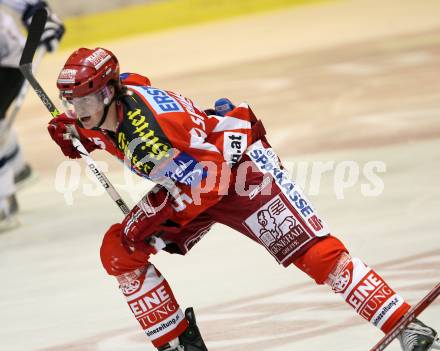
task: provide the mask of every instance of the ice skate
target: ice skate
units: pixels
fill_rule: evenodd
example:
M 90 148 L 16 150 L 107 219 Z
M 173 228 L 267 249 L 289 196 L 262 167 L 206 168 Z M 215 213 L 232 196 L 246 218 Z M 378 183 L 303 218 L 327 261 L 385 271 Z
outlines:
M 158 351 L 184 351 L 184 347 L 182 345 L 181 346 L 179 341 L 176 337 L 176 339 L 158 348 Z
M 176 339 L 169 343 L 168 343 L 157 350 L 161 351 L 208 351 L 205 345 L 199 330 L 197 326 L 194 311 L 192 307 L 190 307 L 185 310 L 185 316 L 189 323 L 188 328 L 179 336 L 178 340 Z
M 401 345 L 402 351 L 426 351 L 434 349 L 440 349 L 440 344 L 438 336 L 436 331 L 430 327 L 427 326 L 417 319 L 416 319 L 408 325 L 397 337 Z
M 18 208 L 18 204 L 14 194 L 0 200 L 0 233 L 6 232 L 6 231 L 14 229 L 19 226 L 20 223 L 17 217 Z

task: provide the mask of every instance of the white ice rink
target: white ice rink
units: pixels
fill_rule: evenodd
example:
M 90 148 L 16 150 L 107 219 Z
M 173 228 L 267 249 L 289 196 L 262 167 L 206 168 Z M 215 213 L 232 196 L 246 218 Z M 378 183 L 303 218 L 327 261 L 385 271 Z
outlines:
M 248 101 L 265 123 L 274 146 L 287 162 L 294 162 L 293 174 L 298 175 L 298 162 L 333 162 L 333 169 L 323 174 L 319 187 L 313 188 L 307 176 L 305 187 L 317 209 L 353 254 L 372 266 L 411 303 L 415 303 L 440 280 L 440 83 L 438 77 L 440 66 L 440 3 L 436 1 L 353 0 L 311 6 L 104 44 L 120 56 L 122 68 L 151 76 L 154 85 L 183 93 L 205 106 L 221 96 Z M 60 177 L 63 158 L 45 131 L 46 112 L 32 93 L 18 118 L 17 129 L 28 159 L 36 170 L 39 179 L 19 193 L 22 227 L 0 235 L 0 351 L 130 351 L 153 350 L 127 306 L 113 278 L 106 275 L 100 264 L 99 249 L 103 234 L 110 225 L 122 219 L 118 209 L 86 174 L 80 160 L 68 169 L 81 171 L 80 183 L 70 177 Z M 366 323 L 325 286 L 317 286 L 295 267 L 281 268 L 264 249 L 226 227 L 218 225 L 185 257 L 160 253 L 151 260 L 169 281 L 181 306 L 194 306 L 201 330 L 210 351 L 321 351 L 369 350 L 382 336 L 381 332 Z M 108 176 L 132 206 L 136 193 L 150 185 L 137 182 L 129 188 L 120 165 L 97 152 L 96 159 L 108 163 Z M 54 80 L 69 52 L 62 52 L 44 59 L 37 76 L 55 100 Z M 369 184 L 363 169 L 370 161 L 380 161 L 387 168 L 380 176 L 385 188 L 377 197 L 362 195 L 362 184 Z M 333 184 L 340 179 L 345 161 L 352 161 L 359 166 L 360 174 L 353 184 L 342 191 Z M 440 330 L 440 305 L 439 300 L 421 315 L 424 322 Z M 231 53 L 206 50 L 225 35 L 230 42 Z M 59 190 L 70 185 L 73 189 L 71 206 Z M 127 50 L 131 47 L 139 47 L 139 55 Z M 393 343 L 388 350 L 400 350 L 398 343 Z

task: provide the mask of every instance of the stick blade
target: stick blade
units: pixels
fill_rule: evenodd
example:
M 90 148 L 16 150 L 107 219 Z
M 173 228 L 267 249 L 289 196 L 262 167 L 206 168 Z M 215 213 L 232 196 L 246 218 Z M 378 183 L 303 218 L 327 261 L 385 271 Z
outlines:
M 20 60 L 20 66 L 31 64 L 35 53 L 40 43 L 41 38 L 46 24 L 48 14 L 46 9 L 42 8 L 37 11 L 32 18 L 32 21 L 29 27 L 28 36 L 23 51 L 22 56 Z

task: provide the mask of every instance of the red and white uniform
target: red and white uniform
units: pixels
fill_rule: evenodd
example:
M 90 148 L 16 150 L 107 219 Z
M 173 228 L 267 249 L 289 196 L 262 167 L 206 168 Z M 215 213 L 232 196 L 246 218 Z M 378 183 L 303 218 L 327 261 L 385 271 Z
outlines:
M 173 213 L 170 219 L 183 229 L 178 233 L 164 233 L 162 238 L 177 245 L 179 253 L 185 253 L 200 236 L 194 226 L 202 228 L 206 233 L 209 223 L 220 222 L 233 228 L 265 246 L 278 262 L 286 266 L 303 252 L 319 237 L 328 235 L 329 231 L 309 202 L 281 166 L 277 156 L 264 137 L 264 129 L 246 104 L 240 105 L 225 117 L 209 116 L 195 106 L 192 101 L 178 94 L 151 87 L 147 79 L 138 75 L 122 75 L 122 81 L 129 90 L 118 105 L 119 124 L 114 135 L 97 130 L 80 130 L 83 134 L 121 160 L 125 157 L 133 171 L 154 181 L 166 178 L 176 184 L 178 193 Z
M 319 284 L 327 283 L 338 293 L 361 315 L 386 332 L 410 307 L 377 274 L 358 259 L 350 257 L 344 245 L 334 237 L 308 200 L 283 168 L 275 152 L 264 137 L 264 129 L 246 104 L 240 105 L 224 117 L 208 116 L 190 100 L 178 94 L 151 87 L 147 78 L 137 75 L 130 74 L 121 76 L 129 91 L 118 104 L 119 124 L 115 134 L 97 130 L 81 130 L 88 138 L 122 160 L 126 157 L 133 171 L 154 181 L 169 179 L 177 186 L 178 196 L 170 220 L 178 224 L 180 231 L 163 232 L 161 236 L 167 244 L 166 252 L 185 254 L 206 234 L 214 223 L 223 223 L 254 240 L 262 246 L 283 266 L 294 264 L 309 275 Z M 157 271 L 148 264 L 148 254 L 136 251 L 130 256 L 119 240 L 121 225 L 113 225 L 105 235 L 101 251 L 103 265 L 109 274 L 117 276 L 134 314 L 154 344 L 159 346 L 177 335 L 183 328 L 185 321 L 167 324 L 171 320 L 179 320 L 181 313 L 169 287 Z M 173 308 L 156 324 L 147 323 L 146 319 L 154 317 L 155 306 L 148 308 L 143 303 L 152 293 L 160 303 L 159 295 L 166 296 Z M 144 283 L 149 274 L 156 277 L 153 283 Z M 167 320 L 160 332 L 153 332 L 163 320 Z
M 128 87 L 128 93 L 118 105 L 119 125 L 115 135 L 100 131 L 82 129 L 81 132 L 97 144 L 121 160 L 128 159 L 134 172 L 154 181 L 162 180 L 167 177 L 178 186 L 186 199 L 198 183 L 201 187 L 208 182 L 215 184 L 210 191 L 202 194 L 200 203 L 189 202 L 185 204 L 185 211 L 177 211 L 171 219 L 183 226 L 221 199 L 220 190 L 220 179 L 222 171 L 226 165 L 232 166 L 237 163 L 246 149 L 254 140 L 252 127 L 257 121 L 251 110 L 245 105 L 238 107 L 233 117 L 208 116 L 201 110 L 197 108 L 191 100 L 175 93 L 151 87 L 147 78 L 133 74 L 122 75 L 122 83 Z M 209 172 L 203 172 L 199 165 L 208 162 Z M 134 148 L 130 150 L 130 142 L 133 142 Z

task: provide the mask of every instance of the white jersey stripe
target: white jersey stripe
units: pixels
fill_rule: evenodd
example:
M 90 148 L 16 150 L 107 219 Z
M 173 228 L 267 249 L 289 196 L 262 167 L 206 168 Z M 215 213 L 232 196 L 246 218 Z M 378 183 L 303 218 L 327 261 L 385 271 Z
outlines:
M 251 128 L 251 124 L 249 121 L 245 121 L 234 117 L 228 117 L 230 116 L 223 117 L 213 116 L 213 118 L 216 118 L 219 122 L 213 130 L 213 132 L 217 132 L 228 131 L 239 129 L 249 129 Z

